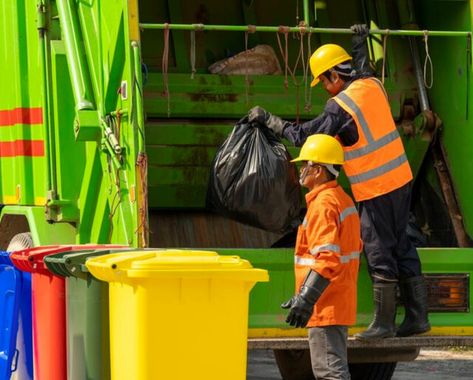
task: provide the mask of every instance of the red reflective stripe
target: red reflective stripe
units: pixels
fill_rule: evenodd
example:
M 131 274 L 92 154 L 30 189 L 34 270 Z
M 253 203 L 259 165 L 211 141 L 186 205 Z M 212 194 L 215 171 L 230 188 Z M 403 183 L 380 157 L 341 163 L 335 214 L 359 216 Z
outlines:
M 36 108 L 18 108 L 10 110 L 0 110 L 0 126 L 11 126 L 17 124 L 42 124 L 43 120 L 42 107 L 38 107 Z
M 44 140 L 15 140 L 17 141 L 4 142 L 0 142 L 0 157 L 30 156 L 33 157 L 40 157 L 45 155 L 44 146 Z

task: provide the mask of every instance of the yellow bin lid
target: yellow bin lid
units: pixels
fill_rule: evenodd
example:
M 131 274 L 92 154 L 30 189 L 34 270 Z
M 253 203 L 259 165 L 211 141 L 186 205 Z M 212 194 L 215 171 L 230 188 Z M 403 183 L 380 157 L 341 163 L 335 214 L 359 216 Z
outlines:
M 86 265 L 91 274 L 98 279 L 109 282 L 123 282 L 126 278 L 171 277 L 177 277 L 188 278 L 192 277 L 209 278 L 226 278 L 239 279 L 243 281 L 269 281 L 267 270 L 253 268 L 250 262 L 237 256 L 220 256 L 217 252 L 209 251 L 183 250 L 161 250 L 147 251 L 139 251 L 123 252 L 94 257 L 87 260 Z

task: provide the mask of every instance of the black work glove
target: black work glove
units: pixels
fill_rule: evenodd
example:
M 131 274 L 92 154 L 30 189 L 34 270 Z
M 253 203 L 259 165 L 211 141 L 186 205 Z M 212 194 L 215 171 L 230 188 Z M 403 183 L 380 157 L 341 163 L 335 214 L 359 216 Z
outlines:
M 281 304 L 281 308 L 286 309 L 290 309 L 295 301 L 296 297 L 295 295 L 288 300 L 286 301 Z
M 284 309 L 290 309 L 289 313 L 285 321 L 292 326 L 297 327 L 305 327 L 313 313 L 314 304 L 309 302 L 299 295 L 297 295 L 280 305 Z
M 313 309 L 315 304 L 322 294 L 325 289 L 329 285 L 330 281 L 311 269 L 301 287 L 300 293 L 296 295 L 281 305 L 282 308 L 286 309 L 290 309 L 289 313 L 286 319 L 286 322 L 295 327 L 305 327 L 313 313 Z
M 364 39 L 366 39 L 369 34 L 369 29 L 366 24 L 355 24 L 350 27 L 350 28 L 353 32 L 356 35 L 363 38 Z
M 286 123 L 280 118 L 270 113 L 259 106 L 254 106 L 248 113 L 248 121 L 251 122 L 255 121 L 262 125 L 263 125 L 269 128 L 279 137 L 283 137 L 283 130 Z
M 356 24 L 351 26 L 351 30 L 353 31 L 352 42 L 352 63 L 353 67 L 358 75 L 364 77 L 375 75 L 370 64 L 368 51 L 367 46 L 367 38 L 369 35 L 369 28 L 364 24 Z
M 253 122 L 255 121 L 261 124 L 266 125 L 267 120 L 269 117 L 268 113 L 266 110 L 259 106 L 254 106 L 256 107 L 251 108 L 248 113 L 248 120 L 249 122 Z

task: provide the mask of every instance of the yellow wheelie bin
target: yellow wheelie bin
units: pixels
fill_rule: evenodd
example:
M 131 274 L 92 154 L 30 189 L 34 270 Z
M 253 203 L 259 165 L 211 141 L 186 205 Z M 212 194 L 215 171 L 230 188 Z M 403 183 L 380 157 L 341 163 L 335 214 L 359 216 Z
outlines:
M 246 376 L 247 336 L 249 292 L 257 281 L 268 281 L 268 271 L 253 268 L 249 262 L 236 256 L 219 256 L 216 252 L 180 250 L 151 251 L 111 254 L 89 259 L 85 264 L 92 275 L 101 280 L 109 282 L 111 370 L 113 380 L 190 380 L 243 380 Z

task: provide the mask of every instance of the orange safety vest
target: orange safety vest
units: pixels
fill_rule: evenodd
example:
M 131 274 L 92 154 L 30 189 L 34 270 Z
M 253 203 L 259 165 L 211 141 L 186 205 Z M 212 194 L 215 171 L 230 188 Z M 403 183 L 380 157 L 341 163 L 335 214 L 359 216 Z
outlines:
M 392 116 L 386 93 L 380 81 L 375 78 L 357 79 L 343 91 L 333 98 L 343 109 L 351 115 L 356 124 L 359 138 L 355 145 L 344 147 L 345 159 L 344 170 L 351 185 L 352 192 L 356 201 L 368 200 L 395 190 L 412 180 L 412 174 L 403 145 Z
M 307 213 L 303 223 L 299 226 L 295 251 L 295 264 L 296 292 L 298 293 L 310 269 L 314 270 L 331 282 L 314 306 L 314 311 L 307 326 L 350 325 L 354 324 L 356 319 L 357 291 L 357 280 L 360 254 L 362 249 L 362 242 L 360 236 L 360 220 L 356 209 L 352 200 L 335 181 L 330 181 L 315 188 L 306 195 Z

